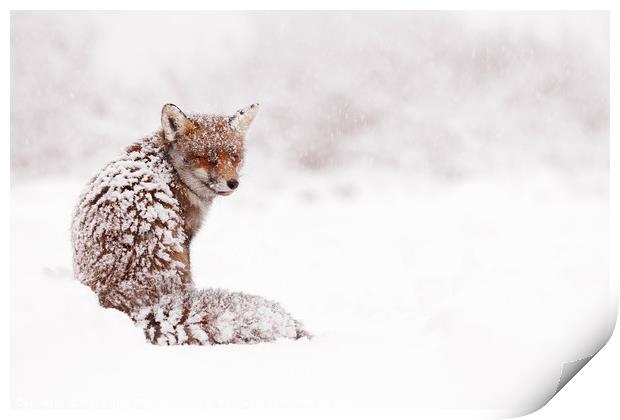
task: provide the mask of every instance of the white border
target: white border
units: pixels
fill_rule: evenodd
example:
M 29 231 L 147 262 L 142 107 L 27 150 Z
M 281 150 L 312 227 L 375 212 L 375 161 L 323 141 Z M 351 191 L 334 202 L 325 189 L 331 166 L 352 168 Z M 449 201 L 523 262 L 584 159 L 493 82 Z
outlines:
M 506 0 L 500 2 L 491 0 L 464 1 L 452 0 L 386 0 L 378 1 L 360 0 L 356 1 L 346 0 L 298 0 L 294 1 L 278 0 L 265 0 L 261 1 L 243 0 L 214 1 L 200 0 L 180 0 L 173 2 L 157 0 L 150 1 L 142 0 L 94 0 L 87 3 L 71 0 L 46 1 L 42 0 L 26 0 L 20 1 L 10 0 L 6 2 L 11 10 L 460 10 L 612 10 L 614 2 L 610 0 L 575 1 L 525 0 L 520 1 Z

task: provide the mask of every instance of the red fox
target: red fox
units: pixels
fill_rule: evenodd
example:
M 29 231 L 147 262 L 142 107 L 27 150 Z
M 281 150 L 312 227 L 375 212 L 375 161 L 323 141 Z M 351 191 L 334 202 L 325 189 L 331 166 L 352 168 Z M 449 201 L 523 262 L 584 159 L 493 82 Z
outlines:
M 196 289 L 192 281 L 190 267 L 190 243 L 199 229 L 203 218 L 215 197 L 230 195 L 239 185 L 238 172 L 244 159 L 244 141 L 246 133 L 258 110 L 258 103 L 241 109 L 231 116 L 198 114 L 186 115 L 176 105 L 168 104 L 162 108 L 160 130 L 128 147 L 123 155 L 109 163 L 90 182 L 81 196 L 73 217 L 72 232 L 74 267 L 77 279 L 97 293 L 101 306 L 117 309 L 127 314 L 142 329 L 150 342 L 163 345 L 182 344 L 254 343 L 284 338 L 311 337 L 304 329 L 302 323 L 294 319 L 278 304 L 258 296 L 215 289 Z

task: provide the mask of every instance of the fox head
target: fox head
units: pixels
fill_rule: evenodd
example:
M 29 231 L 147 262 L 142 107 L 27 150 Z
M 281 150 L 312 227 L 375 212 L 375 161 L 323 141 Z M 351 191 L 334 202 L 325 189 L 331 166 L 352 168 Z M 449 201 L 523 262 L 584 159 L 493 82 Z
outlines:
M 199 114 L 185 115 L 175 104 L 165 104 L 161 115 L 162 135 L 171 162 L 181 179 L 192 192 L 202 199 L 208 199 L 218 195 L 229 195 L 239 186 L 239 170 L 244 158 L 244 141 L 245 135 L 258 110 L 258 103 L 239 110 L 232 116 L 209 115 Z

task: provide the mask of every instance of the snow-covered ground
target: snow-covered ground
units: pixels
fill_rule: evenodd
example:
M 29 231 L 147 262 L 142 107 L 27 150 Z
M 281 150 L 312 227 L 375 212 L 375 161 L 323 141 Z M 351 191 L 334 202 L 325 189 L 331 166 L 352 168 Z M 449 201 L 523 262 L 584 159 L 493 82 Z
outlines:
M 448 185 L 375 176 L 360 184 L 349 171 L 330 176 L 302 176 L 281 186 L 260 177 L 244 177 L 241 189 L 232 196 L 218 199 L 192 248 L 194 279 L 202 287 L 222 287 L 260 294 L 279 301 L 315 334 L 314 339 L 245 346 L 187 347 L 159 347 L 146 344 L 141 334 L 122 313 L 100 308 L 93 293 L 72 278 L 69 226 L 72 209 L 84 180 L 57 178 L 14 184 L 11 203 L 12 399 L 16 407 L 218 407 L 477 408 L 522 411 L 538 406 L 553 394 L 564 363 L 588 356 L 605 342 L 611 322 L 608 288 L 608 214 L 604 178 L 588 180 L 587 187 L 542 171 L 521 179 L 482 179 Z

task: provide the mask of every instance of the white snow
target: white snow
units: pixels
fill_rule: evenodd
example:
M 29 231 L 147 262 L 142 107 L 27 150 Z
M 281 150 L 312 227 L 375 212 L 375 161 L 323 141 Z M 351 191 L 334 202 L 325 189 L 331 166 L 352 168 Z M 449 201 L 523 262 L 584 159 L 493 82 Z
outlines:
M 454 184 L 416 182 L 402 183 L 375 178 L 348 196 L 338 193 L 331 177 L 299 177 L 286 187 L 275 189 L 268 180 L 246 177 L 244 187 L 230 197 L 217 199 L 192 248 L 193 278 L 199 287 L 221 287 L 259 294 L 280 302 L 314 334 L 314 338 L 255 345 L 158 347 L 146 343 L 141 332 L 124 314 L 99 307 L 93 292 L 72 278 L 69 233 L 70 214 L 83 182 L 64 178 L 15 184 L 12 193 L 11 263 L 12 323 L 12 398 L 15 406 L 126 407 L 223 407 L 474 408 L 522 410 L 538 405 L 553 394 L 563 363 L 583 357 L 600 347 L 609 332 L 607 224 L 608 213 L 605 195 L 581 188 L 568 180 L 541 172 L 522 179 L 483 179 Z M 346 183 L 350 174 L 343 172 L 336 179 Z M 304 190 L 311 189 L 314 199 L 309 202 Z

